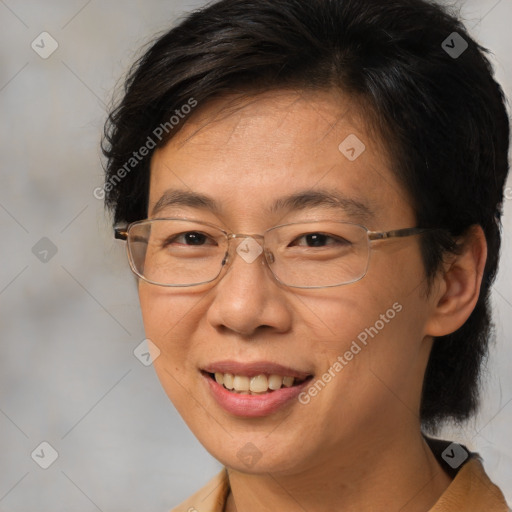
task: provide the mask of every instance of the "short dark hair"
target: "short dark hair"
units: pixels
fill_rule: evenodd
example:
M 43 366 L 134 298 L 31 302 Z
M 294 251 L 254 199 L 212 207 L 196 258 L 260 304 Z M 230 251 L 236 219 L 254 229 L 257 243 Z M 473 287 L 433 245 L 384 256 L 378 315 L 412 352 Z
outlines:
M 159 37 L 132 67 L 126 80 L 123 97 L 107 118 L 102 146 L 106 161 L 105 204 L 114 212 L 114 223 L 135 221 L 147 217 L 151 148 L 148 157 L 127 168 L 134 151 L 145 145 L 162 146 L 177 133 L 186 121 L 171 126 L 168 119 L 193 99 L 200 107 L 210 100 L 228 93 L 255 93 L 292 87 L 301 90 L 339 90 L 356 100 L 370 117 L 392 156 L 394 173 L 409 195 L 419 226 L 443 228 L 421 237 L 421 246 L 427 292 L 446 254 L 458 251 L 457 238 L 474 225 L 482 226 L 489 249 L 479 299 L 470 317 L 458 331 L 435 339 L 425 374 L 420 413 L 423 427 L 433 433 L 444 420 L 464 421 L 477 409 L 481 372 L 492 330 L 489 294 L 497 269 L 501 240 L 500 231 L 504 188 L 508 171 L 509 123 L 502 90 L 495 80 L 485 49 L 472 39 L 457 16 L 438 4 L 421 0 L 221 0 L 189 14 L 178 26 Z M 155 138 L 155 127 L 166 126 L 165 132 Z

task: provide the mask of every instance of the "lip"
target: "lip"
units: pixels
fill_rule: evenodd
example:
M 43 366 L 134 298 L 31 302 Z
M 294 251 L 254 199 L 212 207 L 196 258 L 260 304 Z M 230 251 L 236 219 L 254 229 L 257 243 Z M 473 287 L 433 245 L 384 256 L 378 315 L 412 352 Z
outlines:
M 212 396 L 219 406 L 229 413 L 239 417 L 254 418 L 267 416 L 290 404 L 312 380 L 312 374 L 269 362 L 238 363 L 234 361 L 221 361 L 207 366 L 202 369 L 201 374 Z M 251 377 L 262 374 L 273 374 L 285 376 L 292 376 L 299 379 L 307 379 L 299 384 L 289 387 L 285 387 L 260 395 L 238 394 L 228 390 L 211 378 L 210 373 L 216 372 L 229 373 Z
M 230 373 L 234 375 L 243 375 L 248 377 L 252 377 L 263 374 L 270 375 L 290 376 L 300 380 L 305 379 L 313 373 L 307 372 L 266 361 L 257 361 L 245 363 L 229 360 L 224 360 L 212 363 L 202 368 L 203 371 L 209 373 Z

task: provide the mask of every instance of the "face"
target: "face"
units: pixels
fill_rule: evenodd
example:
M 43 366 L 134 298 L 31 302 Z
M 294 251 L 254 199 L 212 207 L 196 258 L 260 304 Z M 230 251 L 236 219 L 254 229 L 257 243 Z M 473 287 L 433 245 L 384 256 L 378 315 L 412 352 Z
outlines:
M 229 263 L 215 282 L 186 288 L 166 288 L 139 280 L 139 292 L 146 334 L 161 351 L 153 365 L 166 392 L 196 437 L 217 460 L 243 472 L 291 474 L 351 463 L 414 428 L 419 430 L 418 412 L 423 376 L 431 343 L 426 328 L 430 307 L 425 296 L 424 275 L 417 236 L 373 242 L 368 272 L 362 280 L 338 287 L 312 289 L 290 288 L 275 280 L 262 255 L 249 264 L 234 249 Z M 261 234 L 275 225 L 314 220 L 346 221 L 365 225 L 369 230 L 382 231 L 415 226 L 415 217 L 406 193 L 394 178 L 385 143 L 370 132 L 349 99 L 328 93 L 303 93 L 280 91 L 243 99 L 224 98 L 200 107 L 171 141 L 153 155 L 151 169 L 148 217 L 184 217 L 212 223 L 231 233 Z M 318 203 L 272 211 L 270 205 L 288 195 L 321 190 L 343 195 L 348 200 L 336 207 Z M 207 208 L 160 200 L 171 189 L 199 193 L 213 199 L 220 208 L 215 212 Z M 257 395 L 228 391 L 231 373 L 240 386 L 254 376 L 265 388 L 272 379 L 278 389 Z M 354 135 L 366 146 L 362 153 L 339 148 L 342 141 Z M 346 205 L 356 203 L 366 205 L 366 210 Z M 239 238 L 230 241 L 235 248 L 244 240 Z M 219 372 L 219 385 L 209 374 Z

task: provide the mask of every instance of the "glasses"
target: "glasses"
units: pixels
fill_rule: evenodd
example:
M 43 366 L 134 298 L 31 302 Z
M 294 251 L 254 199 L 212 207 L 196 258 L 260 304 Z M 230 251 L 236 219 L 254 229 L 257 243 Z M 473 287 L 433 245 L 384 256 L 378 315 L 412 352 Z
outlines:
M 341 221 L 323 220 L 290 223 L 269 228 L 263 235 L 255 234 L 250 235 L 229 233 L 214 224 L 183 218 L 164 218 L 144 220 L 132 223 L 124 228 L 115 228 L 115 237 L 127 241 L 127 252 L 132 271 L 146 282 L 165 287 L 186 287 L 209 283 L 217 279 L 232 258 L 232 239 L 242 239 L 235 251 L 248 263 L 252 263 L 263 253 L 262 263 L 266 263 L 275 279 L 286 286 L 298 288 L 320 288 L 340 286 L 358 281 L 366 275 L 370 261 L 371 245 L 372 241 L 415 235 L 434 229 L 417 227 L 381 232 L 371 231 L 360 225 Z

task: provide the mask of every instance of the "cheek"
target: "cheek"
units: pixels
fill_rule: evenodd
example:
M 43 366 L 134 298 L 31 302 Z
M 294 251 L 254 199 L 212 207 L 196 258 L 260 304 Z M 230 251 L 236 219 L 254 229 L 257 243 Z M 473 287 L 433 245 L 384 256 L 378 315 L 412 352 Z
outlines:
M 200 310 L 201 304 L 200 297 L 195 295 L 185 297 L 175 291 L 141 282 L 139 286 L 139 297 L 146 337 L 154 343 L 160 351 L 160 355 L 154 362 L 154 367 L 166 391 L 174 403 L 177 392 L 192 376 L 196 376 L 197 369 L 193 365 L 192 351 L 194 348 L 191 342 L 193 330 L 197 325 L 202 314 Z
M 422 333 L 425 320 L 425 301 L 422 297 L 423 286 L 421 265 L 410 264 L 408 269 L 405 260 L 400 280 L 389 279 L 390 273 L 374 265 L 375 272 L 359 282 L 349 285 L 331 297 L 315 303 L 310 309 L 321 319 L 325 335 L 315 347 L 315 357 L 321 358 L 320 382 L 312 392 L 311 400 L 325 388 L 327 401 L 322 399 L 316 403 L 343 402 L 343 412 L 338 412 L 343 416 L 350 409 L 355 417 L 370 410 L 376 411 L 391 407 L 393 403 L 403 407 L 404 402 L 413 411 L 421 391 L 424 369 L 428 355 Z M 336 410 L 326 414 L 337 415 Z
M 160 355 L 153 361 L 153 366 L 162 387 L 176 409 L 192 431 L 199 439 L 203 439 L 211 429 L 211 416 L 205 413 L 204 404 L 206 400 L 199 382 L 200 373 L 197 367 L 198 357 L 203 356 L 210 350 L 209 344 L 201 342 L 195 334 L 205 316 L 205 292 L 199 288 L 199 292 L 181 292 L 139 282 L 139 296 L 146 336 L 160 349 Z M 224 451 L 219 448 L 219 454 Z
M 193 325 L 201 315 L 201 295 L 197 293 L 185 293 L 141 282 L 139 282 L 139 298 L 146 335 L 159 347 L 163 354 L 171 352 L 175 354 L 187 349 L 188 345 L 186 341 Z

